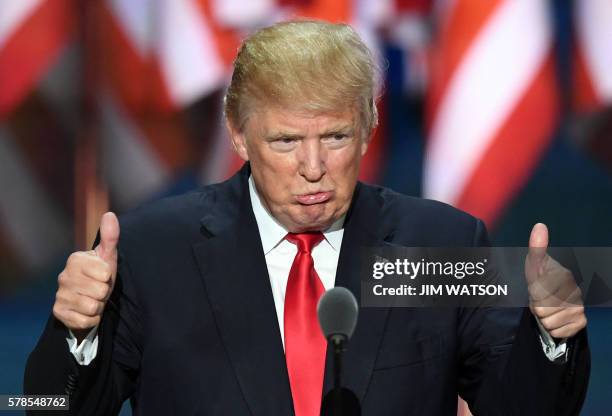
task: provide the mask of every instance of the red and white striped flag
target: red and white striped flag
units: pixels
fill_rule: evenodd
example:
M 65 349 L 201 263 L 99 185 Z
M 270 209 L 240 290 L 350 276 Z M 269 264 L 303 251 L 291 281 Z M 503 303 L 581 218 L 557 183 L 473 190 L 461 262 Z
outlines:
M 547 0 L 454 0 L 440 3 L 439 30 L 432 52 L 430 85 L 428 97 L 428 136 L 424 174 L 424 195 L 456 206 L 481 218 L 490 226 L 498 219 L 506 206 L 529 178 L 542 153 L 549 145 L 557 116 L 557 95 L 552 54 L 552 32 Z
M 575 16 L 576 38 L 574 78 L 575 107 L 580 111 L 590 111 L 599 109 L 604 106 L 612 104 L 612 2 L 608 0 L 579 0 L 575 6 Z
M 96 12 L 99 20 L 97 34 L 104 34 L 95 49 L 104 51 L 102 55 L 94 58 L 100 65 L 99 101 L 101 114 L 103 161 L 105 175 L 113 198 L 118 207 L 129 207 L 155 195 L 172 184 L 177 174 L 198 162 L 194 144 L 196 139 L 189 136 L 180 112 L 185 107 L 223 86 L 228 74 L 228 69 L 238 44 L 236 33 L 218 26 L 212 19 L 211 0 L 130 0 L 105 0 Z
M 4 120 L 11 111 L 23 100 L 49 68 L 58 56 L 60 51 L 65 47 L 73 32 L 74 3 L 70 0 L 0 0 L 0 120 Z
M 0 199 L 0 266 L 3 276 L 7 276 L 1 286 L 11 286 L 10 278 L 36 274 L 50 265 L 56 257 L 70 248 L 71 227 L 70 218 L 72 205 L 71 182 L 71 141 L 66 133 L 69 123 L 63 112 L 73 93 L 74 79 L 67 85 L 62 82 L 62 73 L 66 68 L 74 38 L 74 2 L 70 0 L 0 0 L 0 188 L 2 192 Z M 65 96 L 58 97 L 60 89 Z

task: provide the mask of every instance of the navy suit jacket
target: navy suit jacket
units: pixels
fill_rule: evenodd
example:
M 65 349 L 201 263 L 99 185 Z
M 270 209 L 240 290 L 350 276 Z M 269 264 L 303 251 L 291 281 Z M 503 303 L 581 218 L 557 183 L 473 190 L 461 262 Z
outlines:
M 29 394 L 70 394 L 72 414 L 115 415 L 128 397 L 136 415 L 293 415 L 291 394 L 277 317 L 257 225 L 251 207 L 247 180 L 250 173 L 248 164 L 230 180 L 182 196 L 161 200 L 122 217 L 117 282 L 100 324 L 98 355 L 89 366 L 79 366 L 67 349 L 65 327 L 52 316 L 27 364 L 24 391 Z M 589 354 L 584 331 L 573 339 L 569 363 L 553 364 L 544 356 L 533 317 L 524 309 L 398 308 L 361 308 L 359 321 L 344 360 L 343 380 L 361 402 L 363 415 L 456 415 L 457 393 L 467 400 L 476 415 L 512 415 L 577 414 L 584 399 L 589 371 Z M 401 195 L 384 188 L 358 183 L 346 221 L 335 285 L 349 288 L 359 299 L 360 287 L 357 256 L 360 247 L 390 244 L 408 246 L 471 246 L 488 244 L 483 222 L 446 205 Z M 331 362 L 328 356 L 323 394 L 331 389 Z

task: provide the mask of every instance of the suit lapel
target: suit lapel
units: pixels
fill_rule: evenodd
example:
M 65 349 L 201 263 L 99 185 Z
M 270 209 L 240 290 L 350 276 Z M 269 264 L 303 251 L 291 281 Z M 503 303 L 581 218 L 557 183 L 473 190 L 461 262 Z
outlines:
M 247 181 L 249 169 L 243 169 L 237 178 L 233 178 L 229 194 L 216 195 L 213 209 L 202 220 L 203 233 L 209 235 L 206 240 L 197 244 L 193 248 L 220 334 L 227 351 L 246 402 L 254 415 L 292 414 L 293 410 L 290 390 L 280 332 L 260 237 L 250 203 Z
M 358 183 L 353 199 L 352 205 L 345 221 L 345 228 L 336 276 L 335 286 L 343 286 L 350 290 L 360 303 L 361 284 L 360 279 L 360 253 L 363 248 L 379 246 L 392 235 L 392 230 L 385 226 L 384 221 L 383 202 L 374 191 Z M 384 330 L 389 309 L 385 308 L 360 308 L 357 326 L 343 358 L 343 385 L 353 391 L 361 402 L 364 398 L 372 373 Z M 327 360 L 325 372 L 324 395 L 333 388 L 333 361 L 331 352 L 328 348 Z

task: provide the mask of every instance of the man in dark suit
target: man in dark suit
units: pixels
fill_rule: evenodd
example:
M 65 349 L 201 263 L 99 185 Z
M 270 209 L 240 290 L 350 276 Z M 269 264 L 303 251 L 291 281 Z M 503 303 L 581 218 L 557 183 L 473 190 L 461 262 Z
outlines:
M 115 414 L 128 397 L 136 414 L 317 415 L 323 395 L 331 390 L 330 360 L 315 317 L 316 302 L 324 290 L 341 285 L 360 295 L 357 254 L 362 247 L 376 247 L 388 243 L 403 246 L 475 246 L 488 244 L 483 222 L 443 204 L 414 198 L 357 182 L 359 164 L 376 124 L 375 67 L 368 50 L 350 27 L 316 22 L 289 22 L 260 30 L 245 41 L 238 55 L 224 106 L 235 151 L 248 163 L 230 180 L 179 197 L 166 199 L 127 214 L 119 222 L 112 212 L 104 215 L 94 251 L 72 253 L 60 278 L 52 316 L 28 362 L 25 379 L 26 394 L 70 394 L 71 411 L 76 414 Z M 549 292 L 571 300 L 580 294 L 573 280 L 558 279 L 561 266 L 546 255 L 547 229 L 536 224 L 529 242 L 534 249 L 525 263 L 531 298 L 530 308 L 363 308 L 344 361 L 344 380 L 360 401 L 364 415 L 455 415 L 458 393 L 466 400 L 475 414 L 577 414 L 585 397 L 589 363 L 582 306 L 543 307 Z

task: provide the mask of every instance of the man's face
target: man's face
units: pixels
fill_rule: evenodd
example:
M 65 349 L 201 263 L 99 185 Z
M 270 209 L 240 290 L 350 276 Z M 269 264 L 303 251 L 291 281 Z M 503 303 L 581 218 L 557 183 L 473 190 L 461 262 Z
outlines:
M 243 159 L 249 161 L 258 193 L 271 214 L 290 232 L 325 230 L 347 212 L 357 180 L 361 158 L 367 150 L 367 139 L 361 138 L 362 132 L 356 111 L 348 110 L 336 113 L 312 113 L 268 108 L 253 115 L 246 124 L 244 132 L 239 133 L 230 128 L 233 143 L 237 152 Z

